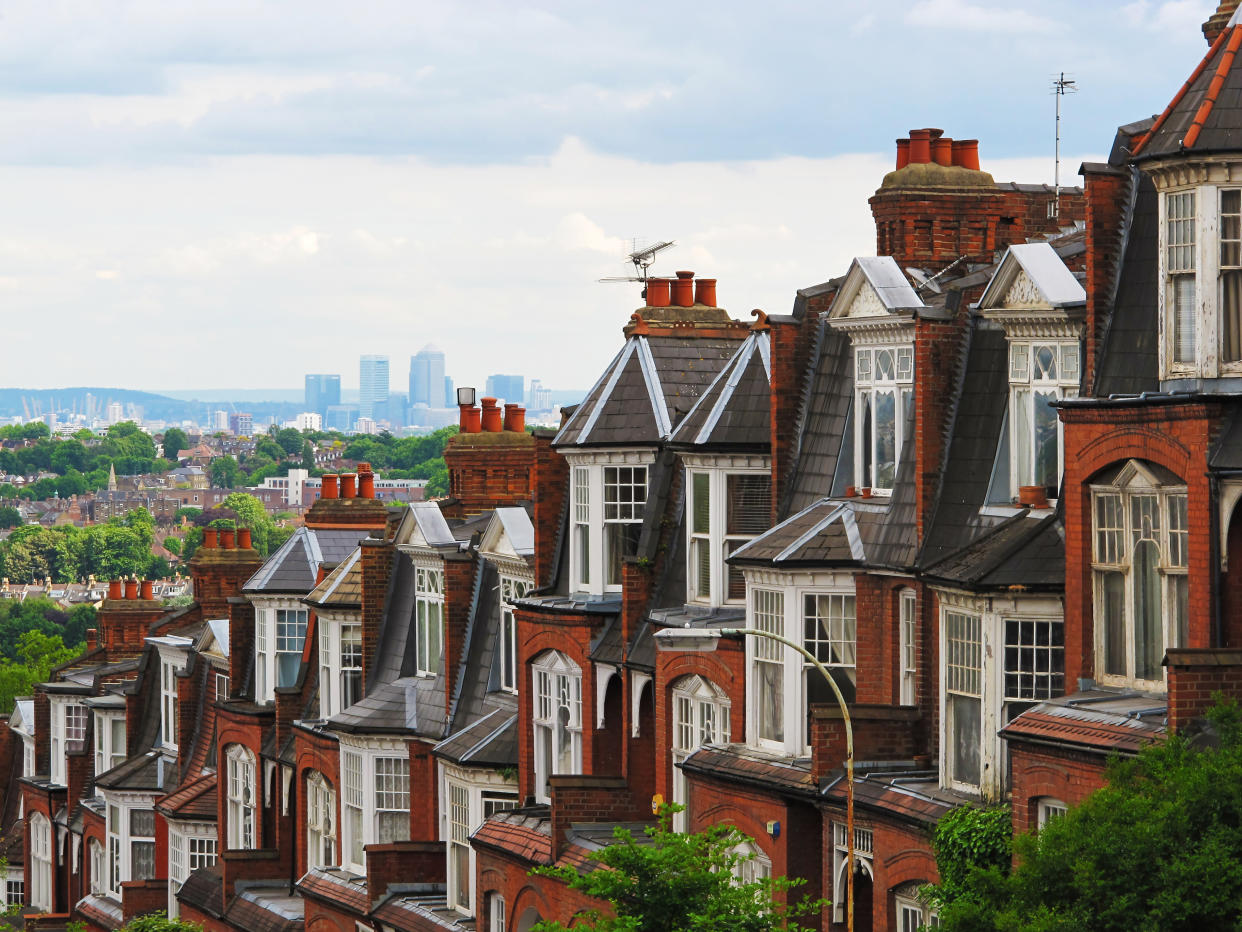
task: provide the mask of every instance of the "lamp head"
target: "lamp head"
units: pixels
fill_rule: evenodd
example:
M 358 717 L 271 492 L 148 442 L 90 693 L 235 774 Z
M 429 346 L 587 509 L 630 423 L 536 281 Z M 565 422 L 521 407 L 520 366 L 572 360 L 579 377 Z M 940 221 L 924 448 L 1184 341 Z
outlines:
M 681 628 L 663 628 L 653 635 L 658 650 L 663 651 L 694 652 L 709 652 L 715 650 L 722 633 L 716 629 L 692 628 L 688 623 Z

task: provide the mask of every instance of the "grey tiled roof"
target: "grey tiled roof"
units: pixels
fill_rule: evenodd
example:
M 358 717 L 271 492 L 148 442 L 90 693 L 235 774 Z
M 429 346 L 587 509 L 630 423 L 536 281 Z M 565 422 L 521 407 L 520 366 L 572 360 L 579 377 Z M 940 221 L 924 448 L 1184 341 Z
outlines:
M 243 592 L 259 594 L 292 593 L 304 595 L 314 589 L 319 566 L 324 563 L 338 564 L 347 558 L 368 534 L 367 530 L 315 528 L 301 527 L 263 565 L 243 586 Z
M 407 734 L 435 738 L 444 737 L 447 719 L 444 700 L 444 688 L 442 676 L 430 677 L 409 676 L 383 684 L 369 693 L 366 697 L 330 719 L 327 726 L 331 730 L 363 734 Z
M 1031 517 L 1024 511 L 972 543 L 926 569 L 926 576 L 977 590 L 1006 589 L 1017 584 L 1032 589 L 1059 591 L 1064 588 L 1065 562 L 1063 525 L 1058 517 Z
M 789 566 L 814 565 L 863 565 L 876 560 L 890 505 L 872 500 L 837 500 L 825 499 L 763 534 L 736 552 L 728 562 L 739 564 Z
M 150 751 L 130 758 L 95 779 L 96 785 L 106 789 L 167 792 L 176 786 L 178 779 L 175 759 L 164 757 L 159 751 Z
M 821 321 L 802 398 L 795 460 L 787 500 L 779 503 L 781 514 L 788 515 L 801 511 L 825 496 L 843 493 L 846 482 L 835 484 L 839 460 L 849 463 L 852 458 L 852 439 L 848 417 L 853 397 L 853 371 L 849 338 Z
M 461 764 L 480 766 L 511 766 L 517 764 L 517 718 L 516 703 L 509 703 L 507 707 L 497 707 L 435 746 L 433 750 L 437 756 Z
M 1158 294 L 1158 208 L 1157 193 L 1150 179 L 1132 168 L 1131 185 L 1138 185 L 1132 208 L 1128 205 L 1123 220 L 1124 261 L 1119 270 L 1115 297 L 1103 339 L 1094 394 L 1101 396 L 1116 394 L 1135 394 L 1159 389 L 1157 300 Z
M 748 337 L 672 434 L 671 442 L 679 446 L 767 450 L 770 445 L 770 376 L 769 337 L 766 332 L 755 332 Z

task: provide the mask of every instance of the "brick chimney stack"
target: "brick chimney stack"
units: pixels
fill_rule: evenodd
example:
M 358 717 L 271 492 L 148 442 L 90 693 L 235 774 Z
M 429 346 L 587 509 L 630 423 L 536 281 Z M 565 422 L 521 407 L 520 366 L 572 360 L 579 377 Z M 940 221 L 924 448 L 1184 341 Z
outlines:
M 1239 5 L 1239 0 L 1221 0 L 1216 10 L 1202 25 L 1201 29 L 1208 44 L 1212 45 L 1224 30 L 1230 19 L 1236 11 Z

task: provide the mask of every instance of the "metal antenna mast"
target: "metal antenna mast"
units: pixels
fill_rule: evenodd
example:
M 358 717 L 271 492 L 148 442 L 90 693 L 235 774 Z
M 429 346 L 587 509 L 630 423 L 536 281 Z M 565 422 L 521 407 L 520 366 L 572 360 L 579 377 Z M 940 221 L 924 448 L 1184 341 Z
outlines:
M 1078 89 L 1075 81 L 1067 78 L 1065 73 L 1061 72 L 1058 77 L 1053 80 L 1053 92 L 1056 98 L 1056 126 L 1054 192 L 1054 217 L 1059 223 L 1060 217 L 1060 154 L 1061 132 L 1061 98 L 1068 93 L 1076 93 Z

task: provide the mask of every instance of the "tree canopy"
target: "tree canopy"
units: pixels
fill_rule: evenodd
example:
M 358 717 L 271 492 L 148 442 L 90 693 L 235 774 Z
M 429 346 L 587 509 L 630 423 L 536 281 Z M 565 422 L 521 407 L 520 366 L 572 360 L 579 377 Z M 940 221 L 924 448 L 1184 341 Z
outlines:
M 817 913 L 823 902 L 806 900 L 788 907 L 773 896 L 795 889 L 799 882 L 785 878 L 766 878 L 743 882 L 736 875 L 754 855 L 746 853 L 752 840 L 733 826 L 716 825 L 699 834 L 687 834 L 670 830 L 672 807 L 665 806 L 658 823 L 645 829 L 645 837 L 636 838 L 628 828 L 616 827 L 613 843 L 587 856 L 601 868 L 582 874 L 574 867 L 537 868 L 534 873 L 557 878 L 573 889 L 610 904 L 613 915 L 590 914 L 574 922 L 573 929 L 600 932 L 710 932 L 727 929 L 733 932 L 766 932 L 802 929 L 794 920 Z M 534 927 L 535 932 L 565 932 L 566 927 L 555 921 L 542 921 Z
M 175 465 L 157 456 L 155 441 L 131 421 L 112 425 L 102 439 L 82 431 L 70 438 L 52 437 L 43 421 L 23 425 L 10 425 L 0 429 L 0 473 L 31 477 L 42 471 L 54 473 L 56 478 L 44 478 L 21 487 L 0 486 L 0 498 L 24 498 L 30 500 L 42 500 L 57 496 L 61 498 L 107 487 L 110 467 L 120 475 L 162 472 Z
M 121 517 L 115 517 L 104 523 L 80 528 L 70 525 L 48 528 L 37 525 L 27 525 L 17 528 L 0 546 L 0 568 L 13 582 L 28 583 L 41 578 L 64 582 L 80 580 L 91 574 L 100 579 L 111 579 L 134 574 L 141 576 L 151 575 L 153 564 L 154 521 L 146 509 L 138 508 Z
M 1017 866 L 1010 874 L 1005 866 L 987 865 L 974 867 L 941 907 L 941 928 L 955 932 L 1067 932 L 1071 930 L 1163 932 L 1242 929 L 1242 716 L 1236 704 L 1220 704 L 1208 714 L 1206 727 L 1193 735 L 1181 734 L 1144 749 L 1134 758 L 1111 761 L 1105 787 L 1036 832 L 1014 839 Z

